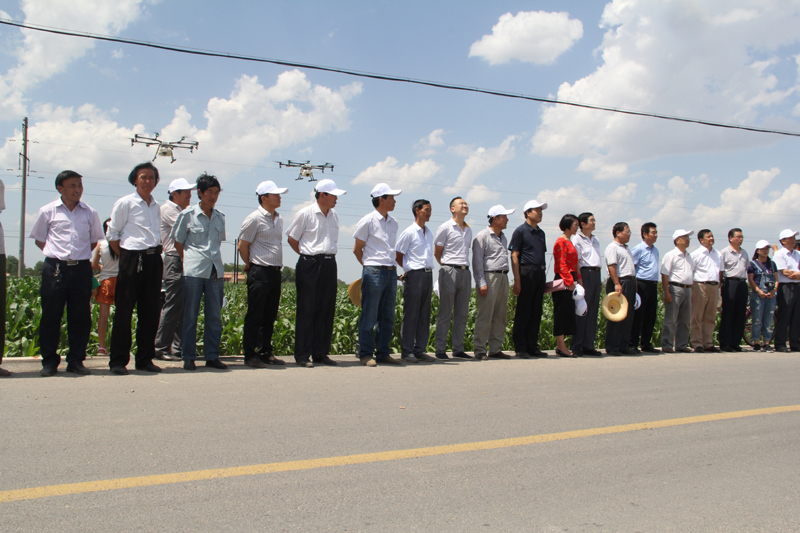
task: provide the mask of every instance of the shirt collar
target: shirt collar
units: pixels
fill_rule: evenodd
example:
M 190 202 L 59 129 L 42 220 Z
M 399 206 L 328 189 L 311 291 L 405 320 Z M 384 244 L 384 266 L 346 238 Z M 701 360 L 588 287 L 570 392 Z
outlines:
M 263 215 L 271 220 L 273 219 L 273 213 L 271 213 L 264 208 L 262 207 L 264 206 L 259 205 L 258 208 L 259 212 Z M 280 216 L 278 212 L 276 211 L 274 212 L 275 218 L 276 218 Z
M 89 207 L 81 201 L 80 200 L 76 206 L 76 208 L 81 207 L 79 208 L 85 209 Z M 55 205 L 60 206 L 64 206 L 66 209 L 66 205 L 63 202 L 62 198 L 60 196 L 57 201 L 58 203 Z

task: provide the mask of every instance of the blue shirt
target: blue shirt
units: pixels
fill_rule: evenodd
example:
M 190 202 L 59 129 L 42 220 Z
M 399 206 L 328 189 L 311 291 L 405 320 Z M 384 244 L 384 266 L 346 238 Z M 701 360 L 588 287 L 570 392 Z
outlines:
M 526 222 L 514 230 L 508 249 L 514 252 L 519 252 L 519 258 L 520 264 L 533 264 L 542 266 L 546 266 L 545 257 L 545 253 L 547 250 L 544 231 L 538 227 L 534 229 L 531 225 Z
M 171 237 L 175 242 L 183 244 L 184 248 L 183 267 L 185 276 L 209 279 L 212 275 L 212 268 L 216 267 L 216 276 L 221 279 L 224 274 L 224 269 L 220 249 L 221 242 L 226 239 L 224 214 L 214 208 L 210 220 L 197 204 L 184 210 L 179 214 L 172 231 Z
M 658 249 L 654 246 L 650 247 L 644 242 L 642 242 L 631 250 L 632 255 L 636 272 L 635 276 L 638 279 L 649 281 L 659 281 L 660 277 L 659 272 L 659 266 L 660 258 Z

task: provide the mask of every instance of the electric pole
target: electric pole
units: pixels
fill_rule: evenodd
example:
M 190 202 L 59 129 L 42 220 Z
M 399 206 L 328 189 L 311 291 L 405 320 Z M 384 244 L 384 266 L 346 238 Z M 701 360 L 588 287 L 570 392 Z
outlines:
M 26 203 L 26 189 L 27 167 L 28 160 L 27 155 L 27 137 L 28 117 L 23 118 L 22 133 L 22 172 L 21 195 L 20 229 L 19 246 L 18 277 L 22 278 L 25 270 L 24 263 L 25 227 Z

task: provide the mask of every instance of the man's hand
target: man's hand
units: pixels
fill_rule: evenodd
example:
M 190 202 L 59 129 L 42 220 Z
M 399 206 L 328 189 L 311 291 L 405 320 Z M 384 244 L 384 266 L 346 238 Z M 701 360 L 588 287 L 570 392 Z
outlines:
M 521 292 L 521 283 L 515 279 L 513 287 L 513 293 L 515 296 L 519 296 Z
M 484 297 L 487 296 L 488 292 L 488 286 L 483 286 L 478 288 L 478 293 L 482 296 Z
M 623 290 L 623 289 L 620 283 L 615 283 L 615 292 L 616 292 L 621 295 Z

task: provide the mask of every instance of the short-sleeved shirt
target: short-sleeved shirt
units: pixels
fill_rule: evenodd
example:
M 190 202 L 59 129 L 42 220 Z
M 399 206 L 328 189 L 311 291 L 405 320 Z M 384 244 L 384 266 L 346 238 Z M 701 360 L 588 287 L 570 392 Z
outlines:
M 635 278 L 646 281 L 660 281 L 659 272 L 660 254 L 658 249 L 654 246 L 648 246 L 645 242 L 641 242 L 630 251 L 633 258 L 636 272 Z
M 709 250 L 703 246 L 701 246 L 691 253 L 691 255 L 694 265 L 693 282 L 720 282 L 721 261 L 719 252 L 713 249 Z
M 433 244 L 433 234 L 430 228 L 423 229 L 415 222 L 403 231 L 397 239 L 396 246 L 396 252 L 403 254 L 403 268 L 405 272 L 427 268 L 432 269 L 434 265 Z
M 608 266 L 614 265 L 616 269 L 617 277 L 621 278 L 635 275 L 635 268 L 632 255 L 626 244 L 620 243 L 616 241 L 612 241 L 606 248 L 604 254 L 605 261 Z
M 434 237 L 434 245 L 443 247 L 441 259 L 442 264 L 469 266 L 469 255 L 472 238 L 472 230 L 466 223 L 464 230 L 459 226 L 455 219 L 450 219 L 439 226 Z
M 239 240 L 249 242 L 249 258 L 251 263 L 263 266 L 275 266 L 282 267 L 282 244 L 283 218 L 275 211 L 274 216 L 261 206 L 260 206 L 245 218 L 242 224 L 239 236 Z
M 211 278 L 213 270 L 216 269 L 216 276 L 221 278 L 224 274 L 224 268 L 221 255 L 221 244 L 226 238 L 224 214 L 214 208 L 210 218 L 204 213 L 199 204 L 182 211 L 177 219 L 171 235 L 175 242 L 183 244 L 184 248 L 183 264 L 184 276 L 207 279 Z
M 166 255 L 178 255 L 174 245 L 174 241 L 170 237 L 171 233 L 178 216 L 182 210 L 180 206 L 168 199 L 160 208 L 160 231 L 162 246 L 162 252 Z
M 472 244 L 472 269 L 477 288 L 488 286 L 485 277 L 485 272 L 490 271 L 509 271 L 508 247 L 507 240 L 503 232 L 498 235 L 490 228 L 486 228 L 477 233 Z
M 530 264 L 546 266 L 545 257 L 545 253 L 547 250 L 545 232 L 540 228 L 534 228 L 526 222 L 515 229 L 512 236 L 509 246 L 510 252 L 519 252 L 519 256 L 520 264 Z
M 796 250 L 790 251 L 784 247 L 781 247 L 774 255 L 773 259 L 778 269 L 778 279 L 779 283 L 800 283 L 800 280 L 794 280 L 787 277 L 782 273 L 783 270 L 800 271 L 800 253 Z
M 299 250 L 302 255 L 336 254 L 338 250 L 337 246 L 339 230 L 339 222 L 338 215 L 332 207 L 325 216 L 316 200 L 314 203 L 298 211 L 287 230 L 285 235 L 299 242 Z
M 661 268 L 661 274 L 668 276 L 668 281 L 685 285 L 692 285 L 693 281 L 694 263 L 691 254 L 682 252 L 677 247 L 666 253 Z
M 118 241 L 121 248 L 128 250 L 144 250 L 161 245 L 161 236 L 160 232 L 161 220 L 160 204 L 151 196 L 150 204 L 140 197 L 138 193 L 134 192 L 117 200 L 114 205 L 110 216 L 111 220 L 108 225 L 107 240 L 112 241 Z
M 39 209 L 36 219 L 30 233 L 29 237 L 44 243 L 43 254 L 47 257 L 64 261 L 69 260 L 90 260 L 93 249 L 91 244 L 101 241 L 103 237 L 103 232 L 98 213 L 91 207 L 80 201 L 71 212 L 60 198 L 47 204 Z
M 376 210 L 374 210 L 359 221 L 353 236 L 357 239 L 366 242 L 363 248 L 362 265 L 367 266 L 396 266 L 396 250 L 395 246 L 398 228 L 397 221 L 389 215 L 385 217 Z
M 579 231 L 571 237 L 571 241 L 577 251 L 579 264 L 579 268 L 590 267 L 602 267 L 602 259 L 600 253 L 599 241 L 593 235 L 587 236 L 581 231 Z
M 747 271 L 750 261 L 746 252 L 743 248 L 737 253 L 731 246 L 727 246 L 720 254 L 721 268 L 726 278 L 732 278 L 747 279 Z

